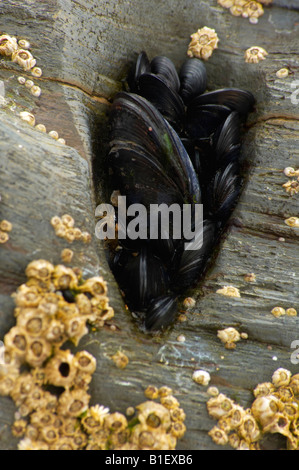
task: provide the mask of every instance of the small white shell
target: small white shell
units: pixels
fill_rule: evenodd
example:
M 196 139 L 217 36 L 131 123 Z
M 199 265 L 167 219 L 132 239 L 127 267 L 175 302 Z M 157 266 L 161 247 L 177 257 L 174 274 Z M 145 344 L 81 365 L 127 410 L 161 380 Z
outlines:
M 22 76 L 19 76 L 18 79 L 17 79 L 20 84 L 24 85 L 26 81 L 26 78 Z
M 34 82 L 31 80 L 26 80 L 25 83 L 25 87 L 29 89 L 30 89 L 34 86 Z
M 37 124 L 35 127 L 36 129 L 42 132 L 46 133 L 46 126 L 43 124 Z
M 57 133 L 58 132 L 53 130 L 49 132 L 49 136 L 56 140 L 58 140 L 59 136 L 59 134 Z
M 25 121 L 32 126 L 36 125 L 35 124 L 35 118 L 33 114 L 25 111 L 21 112 L 20 111 L 20 115 L 21 119 Z
M 33 76 L 38 78 L 42 76 L 42 69 L 38 67 L 34 67 L 31 71 L 31 73 Z
M 65 139 L 61 138 L 58 138 L 57 141 L 62 144 L 65 145 L 66 143 Z
M 207 386 L 209 383 L 211 378 L 209 373 L 207 371 L 201 370 L 195 370 L 193 373 L 192 378 L 195 382 L 201 385 Z
M 29 41 L 25 40 L 26 39 L 22 39 L 18 41 L 19 46 L 23 49 L 28 49 L 30 48 L 30 44 Z
M 276 72 L 276 76 L 279 78 L 286 78 L 288 76 L 289 72 L 290 71 L 286 68 L 283 68 L 281 69 Z
M 36 97 L 39 97 L 41 94 L 41 88 L 38 86 L 35 85 L 31 87 L 31 91 L 30 89 L 32 95 Z

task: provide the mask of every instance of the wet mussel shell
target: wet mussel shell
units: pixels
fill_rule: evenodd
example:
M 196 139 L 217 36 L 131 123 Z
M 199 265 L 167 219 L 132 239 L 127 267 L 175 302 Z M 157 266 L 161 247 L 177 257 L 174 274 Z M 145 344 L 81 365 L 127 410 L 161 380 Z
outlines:
M 138 203 L 149 209 L 152 204 L 178 204 L 182 211 L 183 204 L 190 204 L 194 211 L 195 203 L 202 203 L 204 220 L 191 241 L 182 237 L 178 239 L 164 232 L 156 239 L 119 240 L 119 248 L 111 257 L 111 268 L 125 296 L 125 300 L 129 307 L 142 321 L 144 332 L 155 332 L 167 328 L 175 319 L 178 309 L 178 298 L 189 288 L 195 285 L 205 273 L 227 221 L 238 199 L 242 185 L 240 174 L 241 126 L 254 106 L 254 97 L 249 91 L 230 88 L 206 92 L 207 78 L 204 64 L 198 59 L 186 59 L 178 74 L 171 60 L 163 56 L 157 56 L 150 62 L 146 53 L 142 51 L 128 77 L 129 92 L 120 92 L 116 96 L 110 110 L 110 147 L 108 161 L 113 177 L 114 185 L 127 199 L 127 205 Z M 148 235 L 150 219 L 147 215 L 146 225 Z

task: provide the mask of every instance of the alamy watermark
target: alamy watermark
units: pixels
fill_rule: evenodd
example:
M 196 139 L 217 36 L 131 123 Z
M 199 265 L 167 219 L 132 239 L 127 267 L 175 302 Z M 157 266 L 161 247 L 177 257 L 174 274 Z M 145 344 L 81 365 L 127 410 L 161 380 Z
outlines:
M 113 205 L 104 203 L 96 207 L 95 216 L 100 218 L 96 225 L 95 232 L 96 237 L 100 239 L 115 239 L 117 229 L 117 238 L 120 240 L 129 239 L 134 240 L 139 239 L 143 240 L 148 239 L 154 240 L 159 239 L 168 239 L 171 237 L 174 239 L 185 239 L 185 250 L 197 250 L 201 248 L 203 240 L 203 211 L 202 204 L 183 204 L 183 207 L 175 203 L 168 206 L 166 203 L 156 204 L 150 204 L 149 211 L 144 205 L 137 203 L 126 206 L 126 196 L 118 196 L 117 213 L 117 219 L 116 221 L 115 209 Z
M 290 99 L 292 104 L 297 105 L 299 104 L 299 80 L 295 80 L 291 82 L 291 88 L 294 88 L 294 90 L 291 94 Z
M 3 341 L 0 340 L 0 366 L 3 365 L 5 365 L 5 347 Z
M 299 340 L 293 340 L 290 346 L 292 350 L 293 348 L 294 350 L 291 354 L 290 360 L 292 364 L 296 365 L 299 364 Z

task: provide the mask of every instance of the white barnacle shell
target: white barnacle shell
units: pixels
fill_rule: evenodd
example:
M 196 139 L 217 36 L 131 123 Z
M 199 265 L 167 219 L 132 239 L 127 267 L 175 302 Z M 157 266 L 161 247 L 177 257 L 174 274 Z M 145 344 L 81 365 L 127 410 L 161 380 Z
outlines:
M 19 76 L 18 79 L 17 79 L 20 84 L 24 85 L 26 81 L 26 78 L 22 76 Z
M 22 39 L 18 41 L 18 43 L 20 47 L 20 48 L 24 49 L 28 49 L 30 48 L 30 44 L 29 41 L 26 40 L 26 39 Z
M 28 50 L 24 49 L 17 49 L 16 51 L 12 53 L 12 61 L 15 62 L 22 67 L 26 71 L 28 71 L 32 69 L 36 64 L 36 60 L 33 56 Z
M 12 37 L 8 35 L 1 35 L 0 38 L 0 54 L 3 55 L 7 56 L 11 56 L 13 52 L 15 52 L 18 48 L 17 41 L 15 37 Z
M 290 217 L 284 221 L 286 225 L 290 226 L 291 227 L 299 227 L 299 218 L 297 217 Z
M 58 132 L 54 130 L 53 130 L 49 132 L 48 135 L 53 138 L 53 139 L 58 140 L 59 136 Z
M 215 30 L 205 26 L 202 28 L 197 30 L 197 32 L 191 35 L 191 40 L 188 47 L 187 54 L 190 57 L 194 57 L 201 58 L 207 60 L 212 54 L 214 49 L 218 47 L 219 38 Z
M 261 60 L 264 60 L 268 54 L 266 50 L 261 47 L 257 46 L 255 46 L 248 48 L 245 52 L 244 56 L 245 58 L 245 62 L 250 63 L 257 63 Z
M 289 70 L 286 68 L 282 68 L 276 72 L 276 76 L 279 78 L 286 78 L 289 74 Z
M 222 288 L 217 290 L 216 293 L 231 297 L 241 297 L 240 293 L 238 289 L 239 288 L 237 288 L 233 286 L 225 286 Z
M 38 97 L 41 95 L 41 88 L 39 86 L 35 85 L 33 86 L 32 86 L 30 91 L 33 96 Z
M 34 86 L 34 82 L 33 81 L 29 79 L 30 80 L 26 80 L 25 83 L 25 87 L 29 89 L 30 89 Z
M 273 373 L 272 378 L 272 383 L 277 387 L 286 386 L 289 384 L 291 377 L 291 372 L 288 370 L 283 368 L 279 368 Z
M 25 121 L 32 126 L 36 125 L 35 124 L 35 118 L 33 114 L 25 111 L 21 111 L 20 114 L 21 119 Z
M 224 343 L 233 343 L 239 341 L 241 337 L 240 338 L 240 334 L 235 328 L 231 327 L 229 327 L 222 330 L 218 330 L 217 333 L 217 337 Z
M 210 380 L 210 375 L 207 371 L 201 370 L 195 370 L 193 373 L 192 378 L 195 382 L 201 385 L 207 386 L 209 384 Z
M 37 124 L 35 127 L 36 129 L 42 132 L 46 133 L 46 126 L 43 124 Z
M 42 69 L 39 67 L 33 67 L 33 69 L 31 71 L 32 76 L 39 78 L 42 76 Z

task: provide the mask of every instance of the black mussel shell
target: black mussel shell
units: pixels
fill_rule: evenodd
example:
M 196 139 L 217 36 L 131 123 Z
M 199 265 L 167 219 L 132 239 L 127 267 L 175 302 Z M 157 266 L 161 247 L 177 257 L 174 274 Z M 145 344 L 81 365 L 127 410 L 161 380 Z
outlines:
M 125 292 L 129 307 L 133 310 L 142 311 L 146 309 L 150 301 L 166 293 L 169 285 L 169 279 L 163 264 L 159 258 L 152 254 L 147 245 L 143 245 L 138 253 L 130 254 L 125 263 L 121 268 L 117 265 L 118 273 L 116 268 L 118 282 Z
M 210 104 L 203 105 L 193 102 L 187 107 L 186 114 L 186 133 L 193 139 L 203 139 L 210 138 L 220 125 L 221 125 L 231 112 L 230 108 L 226 106 L 222 105 Z
M 162 329 L 170 325 L 175 319 L 177 312 L 178 305 L 176 296 L 172 295 L 164 295 L 166 296 L 161 296 L 152 300 L 146 312 L 144 324 L 146 331 L 151 332 L 157 331 Z
M 208 188 L 206 201 L 207 201 L 206 207 L 205 209 L 209 211 L 209 216 L 217 220 L 224 221 L 227 219 L 233 209 L 237 199 L 240 193 L 242 181 L 240 175 L 238 162 L 231 162 L 223 169 L 218 170 L 212 180 Z
M 151 102 L 177 131 L 181 131 L 184 126 L 184 114 L 185 116 L 184 104 L 181 98 L 177 92 L 168 86 L 168 84 L 164 81 L 163 77 L 160 77 L 151 73 L 145 73 L 139 79 L 139 94 Z
M 119 150 L 123 145 L 126 149 L 128 144 L 133 146 L 137 145 L 144 148 L 145 152 L 151 155 L 160 162 L 166 174 L 170 175 L 177 186 L 179 191 L 183 194 L 186 201 L 199 201 L 200 197 L 200 192 L 198 180 L 190 159 L 178 136 L 174 130 L 155 107 L 146 99 L 136 94 L 120 92 L 117 96 L 111 108 L 110 116 L 111 134 L 111 146 L 115 147 Z
M 216 160 L 218 164 L 232 151 L 239 147 L 240 143 L 240 121 L 239 116 L 237 112 L 231 112 L 223 123 L 217 130 L 213 136 L 213 146 L 215 150 L 216 156 Z
M 164 170 L 160 162 L 147 152 L 141 147 L 133 144 L 121 143 L 112 147 L 109 156 L 109 164 L 112 169 L 113 173 L 121 194 L 127 198 L 126 202 L 128 206 L 134 204 L 142 204 L 148 209 L 151 204 L 162 204 L 183 203 L 185 197 L 180 191 L 178 187 Z
M 195 249 L 186 249 L 186 240 L 183 240 L 183 245 L 181 246 L 182 252 L 177 249 L 178 262 L 176 271 L 171 281 L 172 289 L 176 292 L 182 292 L 186 289 L 191 287 L 197 282 L 204 272 L 205 267 L 208 260 L 211 255 L 211 252 L 217 238 L 217 229 L 220 225 L 216 222 L 211 220 L 204 220 L 201 229 L 201 233 L 197 232 L 195 236 Z M 202 244 L 200 243 L 202 239 Z M 198 248 L 196 245 L 197 242 Z
M 195 58 L 190 58 L 185 61 L 182 66 L 179 73 L 180 83 L 180 94 L 185 104 L 188 105 L 196 96 L 200 95 L 205 92 L 207 84 L 207 78 L 206 69 L 203 63 L 199 59 Z
M 147 55 L 143 50 L 139 55 L 138 54 L 137 60 L 135 65 L 130 72 L 127 80 L 129 85 L 130 90 L 133 92 L 138 92 L 138 82 L 139 78 L 143 73 L 147 73 L 150 72 L 150 62 Z
M 156 75 L 162 79 L 170 88 L 176 92 L 178 92 L 180 87 L 180 80 L 178 74 L 174 65 L 172 61 L 168 57 L 162 56 L 156 56 L 151 60 L 150 67 L 151 73 Z
M 255 100 L 251 92 L 245 90 L 241 90 L 236 88 L 225 88 L 203 94 L 195 98 L 193 104 L 195 106 L 207 104 L 216 104 L 223 105 L 229 107 L 232 111 L 236 111 L 242 116 L 246 117 L 248 113 L 252 110 L 255 102 Z

